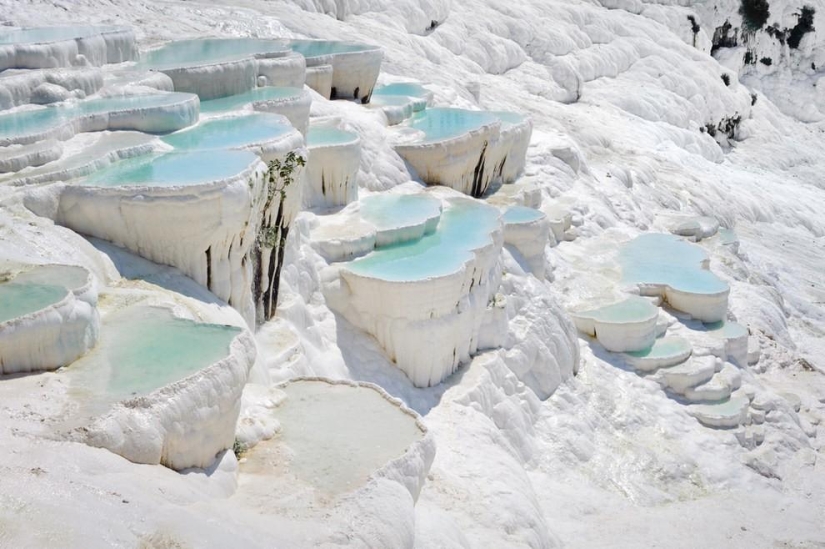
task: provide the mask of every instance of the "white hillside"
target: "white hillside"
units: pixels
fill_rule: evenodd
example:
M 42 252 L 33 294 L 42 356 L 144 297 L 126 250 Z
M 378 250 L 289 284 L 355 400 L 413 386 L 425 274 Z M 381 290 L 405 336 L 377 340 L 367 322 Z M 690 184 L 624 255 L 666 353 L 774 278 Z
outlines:
M 825 5 L 821 0 L 725 0 L 706 3 L 554 0 L 244 0 L 240 1 L 0 0 L 0 448 L 0 548 L 345 547 L 376 549 L 814 547 L 825 544 L 825 359 L 825 139 L 824 135 Z

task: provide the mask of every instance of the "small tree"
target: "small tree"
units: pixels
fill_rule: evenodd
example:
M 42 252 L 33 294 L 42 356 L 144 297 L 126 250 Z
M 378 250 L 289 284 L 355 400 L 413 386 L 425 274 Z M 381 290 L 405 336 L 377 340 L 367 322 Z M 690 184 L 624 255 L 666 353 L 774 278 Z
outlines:
M 292 150 L 282 159 L 276 159 L 270 162 L 265 177 L 266 195 L 262 211 L 261 225 L 256 239 L 254 287 L 258 322 L 264 322 L 274 315 L 277 304 L 280 274 L 283 262 L 283 252 L 288 234 L 288 228 L 285 210 L 288 188 L 295 183 L 295 177 L 298 170 L 306 165 L 306 159 Z
M 741 0 L 739 12 L 743 19 L 744 26 L 747 30 L 754 31 L 758 30 L 765 26 L 770 15 L 770 7 L 767 0 Z

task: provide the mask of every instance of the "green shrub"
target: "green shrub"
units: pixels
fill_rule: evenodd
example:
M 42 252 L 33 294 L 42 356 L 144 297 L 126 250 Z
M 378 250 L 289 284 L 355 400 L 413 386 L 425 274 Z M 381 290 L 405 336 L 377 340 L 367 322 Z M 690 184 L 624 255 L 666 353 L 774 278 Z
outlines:
M 770 15 L 770 8 L 767 0 L 741 0 L 739 12 L 743 19 L 744 25 L 747 30 L 754 31 L 758 30 L 765 26 Z
M 798 22 L 790 31 L 787 41 L 790 48 L 797 49 L 802 39 L 806 33 L 814 31 L 813 21 L 815 13 L 815 9 L 810 6 L 804 6 L 798 16 Z

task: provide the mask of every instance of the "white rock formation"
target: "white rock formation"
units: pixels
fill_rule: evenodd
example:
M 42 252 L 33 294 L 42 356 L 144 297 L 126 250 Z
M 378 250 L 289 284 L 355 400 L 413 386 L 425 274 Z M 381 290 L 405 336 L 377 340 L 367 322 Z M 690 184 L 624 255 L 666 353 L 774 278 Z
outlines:
M 545 249 L 549 241 L 550 231 L 550 224 L 545 214 L 539 211 L 519 206 L 508 208 L 503 215 L 504 225 L 504 242 L 517 250 L 525 260 L 530 271 L 538 278 L 544 278 L 546 262 Z
M 38 291 L 44 284 L 48 288 L 55 288 L 54 299 L 43 307 L 0 322 L 0 374 L 12 374 L 56 369 L 72 362 L 96 346 L 99 334 L 99 316 L 97 310 L 97 284 L 92 275 L 82 267 L 58 265 L 31 266 L 19 274 L 12 276 L 11 281 L 0 284 L 0 293 L 4 298 L 0 304 L 0 312 L 5 306 L 14 309 L 15 301 L 23 299 L 22 294 L 31 290 Z M 4 290 L 18 290 L 13 294 Z
M 592 310 L 570 312 L 578 330 L 597 339 L 607 350 L 615 352 L 624 352 L 641 351 L 653 345 L 656 337 L 656 329 L 659 313 L 658 308 L 648 300 L 640 297 L 630 297 L 622 302 Z
M 137 53 L 134 31 L 127 27 L 101 26 L 39 27 L 3 30 L 0 34 L 0 71 L 8 69 L 34 69 L 91 65 L 98 66 L 109 63 L 119 63 L 136 59 Z
M 394 148 L 415 170 L 426 184 L 448 186 L 473 197 L 481 197 L 493 181 L 512 182 L 524 167 L 526 150 L 530 140 L 532 125 L 527 118 L 516 124 L 503 122 L 493 114 L 455 109 L 428 109 L 415 118 L 413 125 L 427 117 L 447 119 L 445 126 L 452 117 L 475 118 L 475 122 L 464 132 L 441 134 L 441 123 L 435 120 L 431 124 L 436 133 L 431 135 L 416 133 L 411 138 L 406 134 L 400 134 Z
M 308 157 L 306 171 L 306 180 L 303 193 L 303 207 L 308 208 L 327 208 L 346 205 L 358 199 L 358 188 L 357 177 L 361 159 L 360 138 L 357 134 L 340 130 L 334 127 L 321 125 L 310 128 L 307 137 Z
M 246 330 L 240 330 L 229 346 L 228 356 L 178 381 L 155 390 L 146 395 L 125 400 L 117 403 L 101 417 L 78 429 L 72 436 L 90 445 L 105 448 L 136 463 L 159 464 L 178 470 L 189 468 L 207 468 L 214 463 L 219 452 L 231 448 L 235 438 L 235 428 L 240 409 L 241 394 L 256 355 L 254 337 Z
M 31 110 L 0 115 L 0 123 L 14 124 L 15 131 L 8 133 L 0 131 L 0 146 L 19 144 L 29 144 L 48 139 L 67 140 L 79 133 L 110 130 L 131 130 L 155 134 L 172 132 L 192 125 L 198 120 L 199 101 L 196 95 L 179 93 L 168 93 L 125 97 L 121 98 L 100 98 L 87 100 L 76 105 L 68 105 L 54 108 L 63 110 L 55 112 L 56 116 L 47 125 L 29 124 Z
M 275 99 L 257 100 L 252 102 L 252 107 L 255 111 L 276 113 L 285 116 L 294 127 L 305 136 L 309 128 L 309 122 L 310 108 L 312 100 L 310 93 L 301 88 L 300 91 L 294 96 Z
M 365 104 L 369 102 L 380 71 L 383 53 L 380 47 L 354 43 L 305 40 L 293 40 L 289 44 L 293 50 L 302 54 L 306 59 L 306 66 L 310 68 L 332 66 L 332 79 L 330 85 L 329 99 L 358 99 Z M 323 68 L 320 72 L 312 75 L 317 87 L 310 85 L 320 93 L 325 86 L 327 69 Z
M 466 223 L 477 223 L 476 234 L 470 237 L 453 235 L 442 240 L 435 233 L 434 247 L 422 240 L 425 254 L 406 257 L 394 250 L 377 259 L 365 256 L 363 267 L 358 267 L 356 262 L 331 273 L 324 291 L 328 304 L 355 325 L 373 335 L 389 356 L 418 388 L 439 384 L 478 350 L 496 344 L 482 336 L 493 332 L 497 338 L 502 334 L 485 330 L 486 325 L 495 321 L 501 309 L 493 303 L 502 272 L 498 257 L 503 241 L 503 233 L 497 210 L 477 202 L 454 197 L 448 200 L 439 230 Z M 412 265 L 419 262 L 424 269 L 437 268 L 430 274 L 417 275 Z M 441 267 L 428 264 L 440 257 L 450 260 Z M 397 260 L 399 265 L 409 263 L 409 270 L 393 265 Z M 471 239 L 462 246 L 460 238 Z M 456 218 L 445 221 L 445 214 L 449 219 L 455 213 Z
M 38 103 L 45 100 L 43 86 L 49 85 L 53 93 L 59 94 L 64 98 L 90 95 L 99 91 L 105 85 L 102 70 L 95 68 L 62 68 L 22 72 L 5 76 L 0 81 L 0 109 L 7 109 L 31 103 Z

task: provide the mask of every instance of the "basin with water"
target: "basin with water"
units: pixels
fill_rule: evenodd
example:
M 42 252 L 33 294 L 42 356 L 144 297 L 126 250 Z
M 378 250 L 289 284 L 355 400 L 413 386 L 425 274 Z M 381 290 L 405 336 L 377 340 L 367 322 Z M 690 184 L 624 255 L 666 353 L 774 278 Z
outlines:
M 124 159 L 150 154 L 157 148 L 158 141 L 157 137 L 139 132 L 123 132 L 100 133 L 93 139 L 84 141 L 84 146 L 77 148 L 67 146 L 65 154 L 61 142 L 50 140 L 43 141 L 36 144 L 16 147 L 25 150 L 47 152 L 54 151 L 55 155 L 42 165 L 37 162 L 26 162 L 31 166 L 27 169 L 14 170 L 10 173 L 0 177 L 0 184 L 26 185 L 59 181 L 68 181 L 94 173 Z M 39 156 L 35 153 L 29 160 L 35 159 Z
M 631 296 L 623 301 L 595 309 L 571 312 L 571 316 L 578 330 L 596 339 L 608 350 L 614 352 L 637 352 L 644 351 L 653 346 L 656 339 L 656 327 L 658 316 L 658 308 L 647 299 L 635 296 Z
M 448 108 L 430 108 L 415 114 L 403 132 L 399 132 L 395 147 L 396 151 L 415 169 L 421 179 L 427 184 L 448 186 L 474 197 L 482 196 L 493 181 L 509 182 L 523 168 L 526 149 L 533 128 L 528 121 L 517 124 L 505 122 L 495 113 Z
M 197 96 L 180 93 L 157 93 L 155 94 L 94 98 L 81 101 L 33 109 L 22 110 L 0 115 L 0 146 L 34 143 L 46 139 L 66 140 L 81 132 L 112 130 L 133 130 L 146 133 L 159 134 L 175 131 L 194 124 L 198 120 L 199 104 Z
M 93 65 L 97 66 L 109 63 L 119 63 L 136 59 L 137 51 L 134 32 L 127 27 L 78 25 L 79 26 L 63 26 L 4 29 L 0 30 L 0 71 L 8 69 L 33 69 Z
M 385 475 L 393 476 L 388 470 L 407 462 L 414 463 L 427 432 L 415 413 L 403 407 L 376 386 L 312 379 L 290 381 L 280 387 L 286 396 L 273 411 L 281 426 L 281 432 L 271 440 L 260 443 L 245 454 L 245 460 L 241 467 L 241 490 L 264 490 L 272 493 L 274 484 L 292 492 L 310 489 L 318 498 L 329 498 L 352 492 L 364 485 L 370 477 L 380 471 Z
M 248 332 L 237 327 L 202 323 L 174 316 L 169 308 L 137 304 L 107 315 L 103 323 L 100 344 L 94 351 L 65 370 L 70 386 L 70 393 L 79 406 L 61 427 L 65 430 L 83 427 L 73 435 L 91 445 L 106 448 L 136 463 L 162 464 L 175 469 L 209 466 L 217 453 L 232 446 L 242 390 L 254 359 L 254 342 Z
M 362 218 L 376 228 L 376 248 L 401 243 L 420 240 L 425 235 L 433 233 L 438 225 L 442 208 L 440 199 L 422 193 L 418 194 L 395 194 L 383 193 L 366 197 L 360 201 L 360 213 Z
M 727 313 L 727 302 L 730 289 L 728 285 L 707 269 L 709 258 L 702 248 L 687 242 L 675 235 L 650 233 L 642 235 L 624 245 L 619 255 L 624 283 L 637 284 L 644 295 L 660 295 L 675 309 L 688 313 L 693 317 L 704 322 L 716 322 L 724 319 Z
M 208 160 L 204 154 L 204 177 L 210 169 L 218 172 L 225 167 L 229 168 L 235 160 L 231 156 L 224 158 L 222 150 L 230 149 L 251 151 L 260 155 L 265 162 L 281 156 L 287 152 L 303 147 L 303 138 L 289 122 L 286 118 L 279 115 L 267 113 L 248 113 L 243 115 L 209 119 L 193 127 L 165 136 L 162 141 L 180 151 L 216 151 L 218 158 L 213 161 Z
M 95 345 L 98 337 L 99 319 L 96 307 L 97 301 L 97 288 L 89 272 L 81 267 L 60 265 L 27 266 L 20 274 L 8 275 L 9 280 L 0 284 L 0 374 L 8 374 L 56 369 L 69 363 L 81 356 Z
M 357 99 L 364 103 L 369 103 L 380 69 L 383 53 L 380 47 L 351 42 L 319 40 L 292 40 L 287 44 L 291 49 L 305 58 L 307 68 L 331 67 L 329 99 Z M 312 81 L 306 83 L 323 94 L 325 86 L 318 86 L 319 82 L 315 80 L 319 75 L 315 74 Z M 328 74 L 329 70 L 323 68 L 324 74 Z M 320 81 L 328 80 L 321 77 Z
M 250 109 L 257 111 L 280 114 L 288 118 L 292 125 L 302 133 L 307 134 L 311 97 L 303 88 L 266 86 L 253 89 L 247 92 L 235 95 L 208 100 L 201 103 L 201 113 L 209 115 L 239 110 Z
M 637 370 L 645 372 L 651 372 L 659 369 L 677 365 L 689 359 L 692 353 L 692 348 L 689 341 L 679 336 L 665 336 L 655 340 L 652 346 L 639 351 L 628 352 L 625 356 L 625 360 Z
M 175 267 L 238 310 L 254 326 L 253 282 L 251 260 L 246 256 L 253 250 L 259 230 L 279 204 L 268 203 L 265 179 L 266 166 L 256 154 L 250 151 L 218 149 L 156 153 L 122 160 L 64 188 L 60 196 L 56 218 L 57 222 L 79 233 L 103 239 L 130 250 L 154 262 Z
M 303 203 L 305 208 L 325 208 L 343 206 L 358 199 L 358 188 L 357 177 L 360 164 L 360 138 L 357 134 L 331 126 L 319 125 L 310 127 L 307 133 L 306 142 L 309 152 L 304 190 Z
M 268 39 L 244 38 L 205 38 L 171 42 L 161 47 L 144 53 L 138 67 L 162 72 L 172 79 L 176 91 L 183 91 L 198 94 L 202 100 L 207 100 L 245 93 L 257 87 L 261 81 L 270 86 L 302 86 L 305 75 L 305 61 L 301 56 L 293 54 L 283 41 Z
M 480 348 L 487 346 L 483 328 L 494 313 L 488 306 L 498 288 L 501 273 L 497 258 L 502 245 L 500 214 L 497 209 L 469 199 L 451 198 L 446 201 L 436 230 L 418 239 L 380 247 L 371 253 L 343 265 L 340 271 L 340 285 L 327 287 L 324 292 L 329 304 L 357 326 L 376 337 L 388 355 L 417 387 L 438 384 Z

